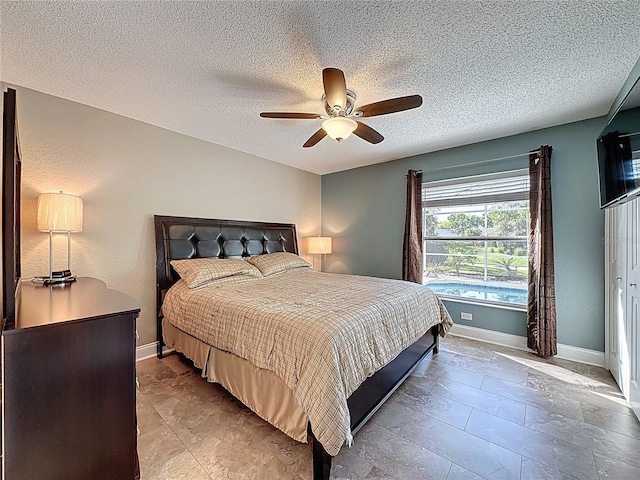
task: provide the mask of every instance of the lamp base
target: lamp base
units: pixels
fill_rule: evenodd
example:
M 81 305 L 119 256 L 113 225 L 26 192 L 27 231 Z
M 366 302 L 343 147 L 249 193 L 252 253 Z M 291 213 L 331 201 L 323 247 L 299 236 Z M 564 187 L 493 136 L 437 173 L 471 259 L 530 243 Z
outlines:
M 64 284 L 71 283 L 76 281 L 76 277 L 71 275 L 68 276 L 60 277 L 47 278 L 43 279 L 43 285 L 47 286 L 50 285 L 59 285 Z

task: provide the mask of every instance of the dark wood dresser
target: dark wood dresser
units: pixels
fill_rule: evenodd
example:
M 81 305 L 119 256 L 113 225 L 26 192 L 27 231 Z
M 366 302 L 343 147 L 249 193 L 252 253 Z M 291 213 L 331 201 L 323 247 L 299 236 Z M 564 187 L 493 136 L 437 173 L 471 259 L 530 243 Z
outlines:
M 70 480 L 135 479 L 139 474 L 136 450 L 135 383 L 135 324 L 140 308 L 132 298 L 120 292 L 108 289 L 102 281 L 92 278 L 79 278 L 76 282 L 63 286 L 43 286 L 23 281 L 16 298 L 16 323 L 2 331 L 2 360 L 3 480 Z

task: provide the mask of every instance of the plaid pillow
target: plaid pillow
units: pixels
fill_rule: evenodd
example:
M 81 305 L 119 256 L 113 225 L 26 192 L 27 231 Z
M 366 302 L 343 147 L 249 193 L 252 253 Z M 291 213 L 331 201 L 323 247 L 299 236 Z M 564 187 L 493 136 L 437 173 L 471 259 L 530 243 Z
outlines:
M 176 260 L 172 260 L 170 264 L 187 284 L 190 289 L 198 288 L 209 284 L 217 280 L 240 275 L 244 276 L 261 277 L 262 275 L 256 267 L 240 259 L 195 258 L 197 259 Z
M 277 252 L 275 253 L 267 254 L 245 258 L 245 261 L 257 267 L 263 276 L 267 276 L 282 272 L 289 269 L 304 267 L 312 267 L 309 263 L 297 255 L 285 252 Z

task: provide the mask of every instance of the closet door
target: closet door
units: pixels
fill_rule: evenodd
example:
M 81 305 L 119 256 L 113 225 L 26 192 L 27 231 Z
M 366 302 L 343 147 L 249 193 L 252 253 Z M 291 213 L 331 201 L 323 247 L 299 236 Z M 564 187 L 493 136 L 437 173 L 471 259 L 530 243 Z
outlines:
M 607 345 L 608 351 L 608 367 L 621 389 L 625 389 L 623 378 L 621 377 L 622 365 L 626 363 L 620 335 L 624 330 L 624 314 L 626 307 L 626 300 L 624 294 L 625 286 L 627 248 L 625 243 L 627 214 L 625 205 L 605 210 L 605 239 L 607 266 L 605 271 L 606 298 L 608 325 Z
M 636 414 L 640 419 L 640 363 L 639 359 L 640 331 L 639 317 L 640 299 L 640 235 L 638 231 L 640 227 L 640 198 L 627 203 L 627 258 L 626 297 L 625 330 L 624 340 L 628 351 L 628 381 L 628 391 L 624 392 Z

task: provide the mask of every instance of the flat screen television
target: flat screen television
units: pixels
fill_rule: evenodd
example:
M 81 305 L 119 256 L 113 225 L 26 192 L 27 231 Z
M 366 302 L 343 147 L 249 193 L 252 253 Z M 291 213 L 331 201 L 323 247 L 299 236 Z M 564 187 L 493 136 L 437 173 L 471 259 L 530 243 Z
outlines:
M 640 195 L 640 78 L 632 88 L 597 140 L 598 161 L 600 190 L 600 204 L 601 208 L 611 207 L 628 201 Z
M 3 94 L 2 164 L 2 197 L 3 287 L 3 329 L 13 328 L 15 321 L 15 295 L 21 273 L 20 256 L 20 209 L 21 187 L 21 165 L 17 123 L 16 102 L 16 93 L 14 89 L 8 88 Z

